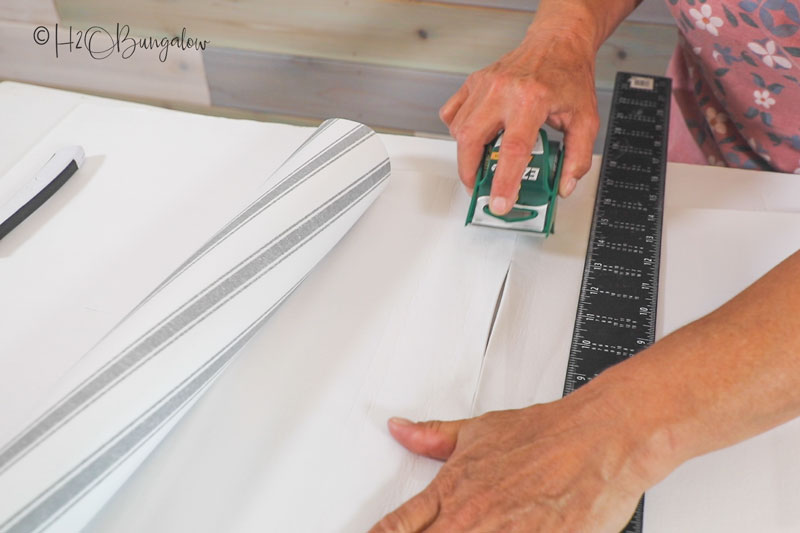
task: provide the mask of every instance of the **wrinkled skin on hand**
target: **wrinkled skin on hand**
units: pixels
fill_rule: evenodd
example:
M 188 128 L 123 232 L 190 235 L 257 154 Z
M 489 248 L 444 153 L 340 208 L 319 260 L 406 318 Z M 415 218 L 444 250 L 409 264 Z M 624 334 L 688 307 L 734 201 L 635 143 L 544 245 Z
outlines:
M 644 490 L 652 484 L 652 475 L 643 467 L 644 441 L 631 433 L 629 421 L 609 403 L 578 393 L 562 400 L 518 410 L 491 412 L 479 417 L 462 421 L 413 423 L 400 419 L 392 419 L 388 427 L 395 438 L 412 452 L 446 461 L 437 476 L 426 489 L 390 514 L 372 529 L 370 533 L 517 532 L 619 532 L 629 520 Z
M 493 182 L 491 208 L 496 214 L 503 214 L 509 211 L 517 197 L 523 172 L 527 164 L 540 127 L 545 123 L 564 132 L 566 153 L 559 193 L 565 197 L 573 191 L 577 182 L 590 168 L 592 150 L 599 124 L 594 82 L 595 49 L 593 44 L 579 35 L 571 35 L 560 28 L 545 29 L 533 27 L 522 45 L 493 64 L 470 75 L 462 86 L 440 110 L 440 116 L 458 143 L 458 171 L 461 180 L 468 189 L 472 189 L 485 144 L 491 141 L 501 129 L 505 130 L 498 166 Z

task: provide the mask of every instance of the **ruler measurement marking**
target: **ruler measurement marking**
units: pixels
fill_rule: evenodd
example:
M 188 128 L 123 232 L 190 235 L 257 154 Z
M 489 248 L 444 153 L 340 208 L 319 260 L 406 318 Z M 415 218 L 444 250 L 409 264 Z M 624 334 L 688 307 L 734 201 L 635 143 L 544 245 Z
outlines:
M 647 184 L 640 184 L 642 183 L 633 184 L 627 183 L 623 181 L 615 180 L 609 180 L 607 185 L 623 189 L 639 191 L 645 191 L 649 192 L 652 188 Z
M 608 241 L 604 240 L 602 246 L 613 250 L 629 252 L 633 253 L 642 254 L 645 252 L 644 247 L 632 244 L 622 242 Z
M 632 231 L 640 232 L 647 231 L 647 227 L 643 224 L 627 222 L 615 221 L 606 220 L 605 222 L 601 219 L 600 224 L 605 227 L 616 229 Z
M 618 265 L 610 265 L 601 263 L 597 263 L 593 264 L 593 269 L 597 272 L 602 272 L 611 273 L 617 275 L 636 277 L 642 277 L 642 270 L 630 268 Z
M 619 327 L 636 328 L 638 324 L 638 320 L 631 318 L 607 315 L 590 313 L 584 315 L 585 320 L 590 321 L 597 321 L 613 325 Z
M 607 134 L 578 302 L 575 325 L 567 368 L 564 395 L 569 394 L 595 377 L 608 367 L 631 357 L 654 342 L 656 320 L 665 174 L 671 85 L 668 78 L 618 73 L 612 99 Z M 643 500 L 623 533 L 642 533 Z

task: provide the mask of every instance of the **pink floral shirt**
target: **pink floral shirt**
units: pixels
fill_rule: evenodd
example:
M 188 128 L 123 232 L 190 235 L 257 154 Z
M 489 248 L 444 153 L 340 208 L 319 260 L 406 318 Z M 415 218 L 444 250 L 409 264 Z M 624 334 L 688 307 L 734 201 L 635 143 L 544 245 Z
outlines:
M 670 150 L 671 160 L 691 160 L 691 152 L 701 153 L 708 163 L 755 169 L 767 169 L 800 174 L 800 0 L 666 0 L 680 27 L 679 46 L 670 69 L 674 82 L 674 112 L 682 117 L 696 146 L 689 146 L 678 141 Z M 679 132 L 687 129 L 673 120 L 672 125 Z

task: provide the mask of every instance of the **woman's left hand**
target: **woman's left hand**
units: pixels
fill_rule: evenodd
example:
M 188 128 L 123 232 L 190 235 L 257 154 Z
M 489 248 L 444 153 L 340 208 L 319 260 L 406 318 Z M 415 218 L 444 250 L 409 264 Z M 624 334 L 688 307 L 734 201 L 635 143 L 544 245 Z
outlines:
M 446 461 L 437 476 L 427 488 L 375 525 L 370 533 L 455 532 L 569 532 L 584 531 L 618 533 L 629 520 L 643 492 L 657 478 L 642 458 L 653 457 L 648 448 L 653 441 L 634 427 L 623 413 L 599 395 L 586 391 L 579 391 L 564 399 L 523 409 L 488 413 L 473 419 L 446 422 L 434 421 L 414 423 L 400 419 L 390 419 L 389 430 L 399 442 L 415 453 Z

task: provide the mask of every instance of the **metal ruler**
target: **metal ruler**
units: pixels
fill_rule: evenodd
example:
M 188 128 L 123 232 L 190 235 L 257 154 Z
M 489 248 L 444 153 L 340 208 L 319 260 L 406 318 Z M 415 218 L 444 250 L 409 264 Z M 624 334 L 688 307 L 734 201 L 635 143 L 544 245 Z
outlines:
M 655 338 L 659 269 L 667 150 L 671 79 L 626 73 L 617 73 L 581 287 L 564 391 L 565 396 L 587 383 L 605 369 L 629 358 L 653 343 Z M 641 500 L 631 521 L 623 531 L 627 533 L 640 533 L 642 529 L 644 499 Z

